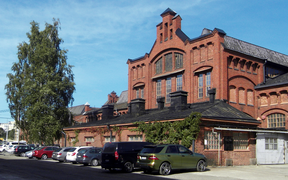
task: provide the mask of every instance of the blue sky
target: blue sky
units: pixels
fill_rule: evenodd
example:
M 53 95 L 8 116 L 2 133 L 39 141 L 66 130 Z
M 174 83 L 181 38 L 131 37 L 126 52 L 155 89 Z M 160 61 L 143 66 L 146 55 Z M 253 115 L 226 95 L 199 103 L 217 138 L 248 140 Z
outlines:
M 42 1 L 36 0 L 0 0 L 0 123 L 6 123 L 12 120 L 9 112 L 2 112 L 8 109 L 4 87 L 8 82 L 7 74 L 11 72 L 12 63 L 18 62 L 16 53 L 18 44 L 24 41 L 29 42 L 25 33 L 30 32 L 30 22 L 35 21 L 40 24 L 40 30 L 45 29 L 45 23 L 52 23 L 53 18 L 60 19 L 61 25 L 60 36 L 64 41 L 61 47 L 69 50 L 68 55 L 68 63 L 74 66 L 73 71 L 75 77 L 76 89 L 73 106 L 81 105 L 87 102 L 93 107 L 101 107 L 107 100 L 107 95 L 114 90 L 119 96 L 123 90 L 128 90 L 128 69 L 127 60 L 142 56 L 150 51 L 156 37 L 156 25 L 162 21 L 160 14 L 169 7 L 182 17 L 182 30 L 188 37 L 193 38 L 199 36 L 203 28 L 213 29 L 219 28 L 225 31 L 227 35 L 244 41 L 270 49 L 288 55 L 288 37 L 286 33 L 288 15 L 287 11 L 288 1 L 282 0 L 180 0 L 133 0 L 61 0 L 57 1 L 51 0 Z

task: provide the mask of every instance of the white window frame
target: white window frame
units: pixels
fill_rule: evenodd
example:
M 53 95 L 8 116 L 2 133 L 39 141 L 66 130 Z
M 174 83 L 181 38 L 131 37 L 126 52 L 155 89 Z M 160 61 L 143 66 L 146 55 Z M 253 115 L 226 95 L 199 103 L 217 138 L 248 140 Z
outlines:
M 161 96 L 161 80 L 157 80 L 156 83 L 156 99 L 160 98 Z M 157 102 L 157 101 L 156 100 L 156 102 Z
M 166 103 L 170 103 L 171 101 L 170 92 L 171 94 L 171 78 L 167 78 L 166 81 Z
M 176 91 L 182 90 L 182 82 L 183 84 L 182 79 L 182 73 L 181 75 L 177 75 L 176 82 Z
M 198 98 L 203 98 L 203 78 L 204 74 L 199 74 L 198 77 Z
M 210 95 L 208 94 L 208 90 L 212 89 L 211 88 L 211 72 L 207 72 L 206 75 L 206 96 Z

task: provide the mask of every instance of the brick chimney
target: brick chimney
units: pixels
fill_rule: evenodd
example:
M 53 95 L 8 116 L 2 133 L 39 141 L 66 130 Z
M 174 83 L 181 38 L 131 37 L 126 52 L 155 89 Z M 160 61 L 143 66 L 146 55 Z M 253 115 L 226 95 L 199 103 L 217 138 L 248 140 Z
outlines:
M 166 97 L 159 97 L 161 98 L 157 98 L 158 110 L 162 110 L 164 108 L 165 98 Z
M 87 112 L 91 110 L 90 105 L 87 101 L 84 106 L 85 106 L 85 112 Z
M 170 105 L 169 109 L 178 111 L 181 110 L 187 109 L 187 94 L 189 94 L 185 91 L 184 91 L 180 90 L 182 91 L 177 91 L 170 93 L 171 101 L 171 107 Z
M 139 98 L 131 100 L 130 105 L 130 109 L 129 111 L 132 116 L 139 116 L 145 113 L 145 99 Z
M 215 100 L 216 88 L 211 88 L 213 89 L 208 90 L 209 97 L 209 101 L 210 103 L 214 103 Z

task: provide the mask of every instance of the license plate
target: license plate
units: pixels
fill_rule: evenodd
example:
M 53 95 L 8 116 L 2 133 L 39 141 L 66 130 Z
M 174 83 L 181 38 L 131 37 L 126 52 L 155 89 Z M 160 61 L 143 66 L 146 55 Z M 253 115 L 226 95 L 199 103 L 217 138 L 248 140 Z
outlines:
M 141 160 L 146 160 L 146 157 L 140 157 Z

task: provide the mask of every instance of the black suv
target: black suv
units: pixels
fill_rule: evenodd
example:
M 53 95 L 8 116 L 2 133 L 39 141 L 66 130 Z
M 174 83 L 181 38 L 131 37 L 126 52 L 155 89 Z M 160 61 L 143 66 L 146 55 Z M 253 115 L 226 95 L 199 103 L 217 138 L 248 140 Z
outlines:
M 132 172 L 137 161 L 137 153 L 146 145 L 152 144 L 153 143 L 145 142 L 113 142 L 109 143 L 106 143 L 103 148 L 102 155 L 102 162 L 101 164 L 102 168 L 112 170 L 119 168 L 120 168 L 126 172 Z
M 29 151 L 34 149 L 36 147 L 29 145 L 19 145 L 21 146 L 17 146 L 14 151 L 14 154 L 20 156 L 25 157 L 25 152 Z

